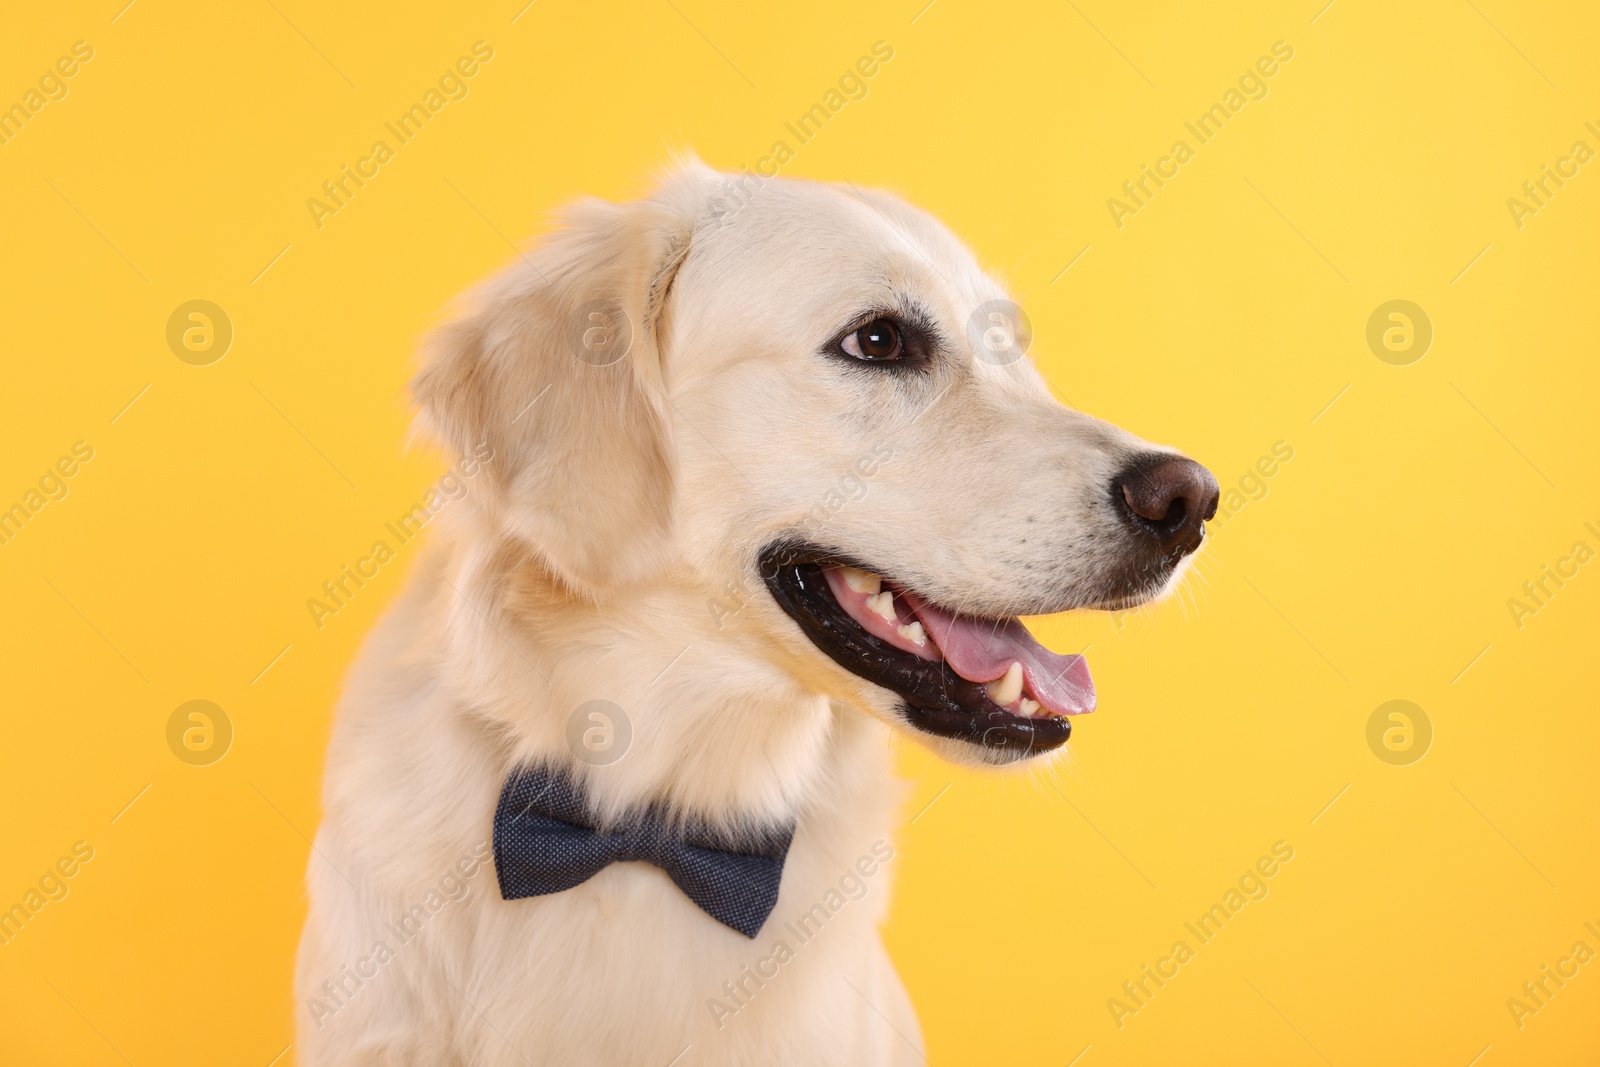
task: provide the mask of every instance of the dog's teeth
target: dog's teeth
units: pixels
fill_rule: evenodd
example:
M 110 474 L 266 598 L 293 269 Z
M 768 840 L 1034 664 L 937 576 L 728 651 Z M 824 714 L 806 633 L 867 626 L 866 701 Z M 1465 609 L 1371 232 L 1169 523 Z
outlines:
M 881 580 L 879 576 L 858 568 L 848 567 L 841 567 L 840 574 L 847 586 L 856 592 L 869 595 L 875 595 L 879 593 L 881 586 Z
M 1040 702 L 1025 697 L 1021 699 L 1019 706 L 1019 714 L 1028 717 L 1035 717 L 1040 709 Z
M 926 636 L 922 624 L 918 621 L 914 621 L 908 624 L 898 627 L 899 634 L 919 647 L 926 646 Z
M 875 595 L 868 597 L 866 601 L 867 607 L 881 616 L 887 621 L 894 622 L 897 617 L 893 601 L 893 594 L 888 591 L 883 591 Z
M 1003 706 L 1013 703 L 1021 696 L 1023 683 L 1023 671 L 1020 661 L 1012 661 L 1003 677 L 989 684 L 988 691 L 991 699 L 997 704 Z

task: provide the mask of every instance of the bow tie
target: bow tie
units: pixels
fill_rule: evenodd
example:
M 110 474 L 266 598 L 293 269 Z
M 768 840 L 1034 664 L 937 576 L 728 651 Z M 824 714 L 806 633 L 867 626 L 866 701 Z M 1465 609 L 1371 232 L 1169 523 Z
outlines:
M 688 898 L 717 921 L 754 939 L 776 904 L 784 860 L 795 830 L 791 826 L 730 840 L 703 828 L 668 820 L 660 809 L 653 807 L 619 825 L 600 828 L 586 806 L 582 789 L 564 773 L 535 766 L 514 769 L 503 786 L 494 819 L 494 855 L 501 896 L 508 900 L 551 894 L 575 888 L 615 862 L 643 861 L 662 869 Z

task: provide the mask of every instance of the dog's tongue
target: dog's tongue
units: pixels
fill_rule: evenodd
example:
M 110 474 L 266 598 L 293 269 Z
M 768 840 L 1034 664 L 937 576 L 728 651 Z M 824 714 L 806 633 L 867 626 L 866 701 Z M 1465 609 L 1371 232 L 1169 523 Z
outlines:
M 993 622 L 955 616 L 903 589 L 900 593 L 957 674 L 971 682 L 986 683 L 1001 678 L 1014 660 L 1022 664 L 1026 688 L 1045 710 L 1060 716 L 1091 712 L 1095 706 L 1095 688 L 1084 656 L 1057 654 L 1043 647 L 1015 617 L 998 626 Z

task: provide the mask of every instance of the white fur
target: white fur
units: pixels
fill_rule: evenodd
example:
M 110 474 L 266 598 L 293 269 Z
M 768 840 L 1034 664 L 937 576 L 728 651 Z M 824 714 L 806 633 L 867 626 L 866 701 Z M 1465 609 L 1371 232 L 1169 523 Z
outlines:
M 298 1054 L 305 1065 L 448 1065 L 735 1064 L 890 1064 L 923 1062 L 917 1020 L 877 935 L 896 862 L 882 863 L 803 945 L 786 929 L 891 840 L 902 790 L 889 775 L 887 743 L 899 700 L 823 657 L 773 602 L 755 574 L 759 548 L 810 522 L 809 535 L 876 561 L 942 604 L 986 614 L 1036 613 L 1105 601 L 1093 591 L 1111 566 L 1104 488 L 1127 455 L 1151 446 L 1055 403 L 1031 366 L 942 357 L 923 374 L 849 365 L 819 349 L 864 308 L 912 300 L 962 346 L 971 309 L 1004 294 L 942 226 L 887 195 L 792 180 L 741 183 L 689 163 L 637 203 L 579 205 L 538 249 L 517 260 L 436 337 L 415 386 L 423 429 L 456 455 L 491 455 L 435 525 L 429 552 L 352 669 L 328 754 L 323 822 L 309 869 L 310 910 L 297 965 Z M 620 863 L 567 893 L 505 902 L 485 853 L 498 792 L 510 767 L 527 759 L 550 759 L 579 773 L 603 816 L 659 801 L 712 823 L 797 822 L 775 912 L 753 942 L 706 916 L 655 867 Z M 595 768 L 575 759 L 566 734 L 573 709 L 595 698 L 615 702 L 632 723 L 632 745 L 619 762 Z M 598 299 L 622 308 L 633 326 L 628 358 L 601 368 L 575 358 L 570 339 L 574 309 Z M 746 976 L 782 939 L 794 955 L 759 987 Z M 419 903 L 428 921 L 403 945 L 388 926 Z M 972 745 L 915 734 L 951 759 L 985 761 Z M 856 461 L 886 445 L 894 455 L 863 480 Z

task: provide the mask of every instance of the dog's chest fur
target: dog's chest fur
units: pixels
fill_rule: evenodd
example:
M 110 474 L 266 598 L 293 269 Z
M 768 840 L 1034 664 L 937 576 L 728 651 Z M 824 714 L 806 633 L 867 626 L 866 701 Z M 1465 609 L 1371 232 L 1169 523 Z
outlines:
M 818 718 L 819 738 L 797 746 L 811 766 L 784 770 L 808 780 L 775 911 L 752 941 L 703 914 L 661 871 L 641 863 L 616 864 L 574 890 L 515 902 L 500 899 L 488 846 L 497 793 L 520 748 L 515 733 L 477 717 L 433 657 L 418 654 L 443 588 L 433 560 L 374 634 L 349 680 L 329 754 L 325 818 L 310 865 L 311 909 L 297 970 L 298 1048 L 307 1064 L 359 1063 L 496 1064 L 666 1064 L 681 1053 L 686 1063 L 868 1063 L 915 1059 L 916 1021 L 877 935 L 897 865 L 889 830 L 901 789 L 888 773 L 886 729 L 858 713 L 822 706 L 797 713 Z M 780 744 L 798 728 L 779 728 L 771 759 L 798 758 Z M 684 761 L 693 774 L 716 764 L 706 755 Z

